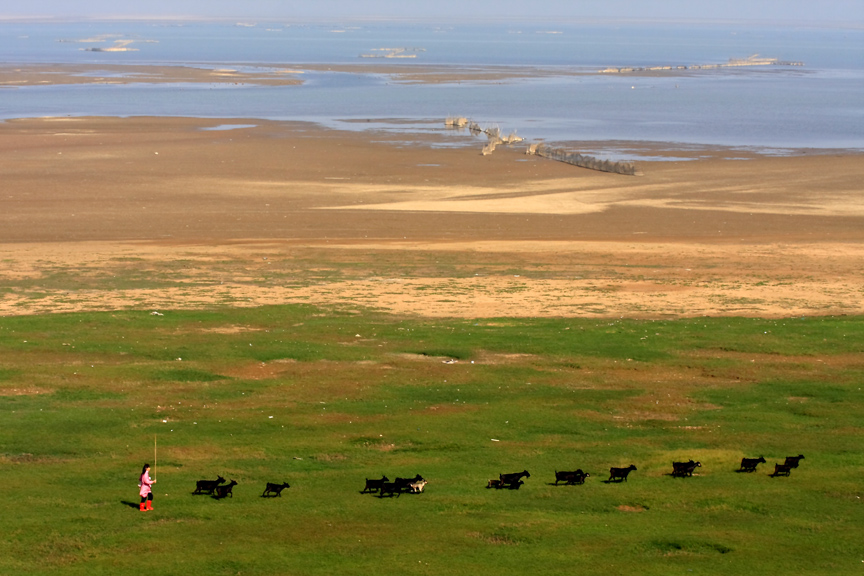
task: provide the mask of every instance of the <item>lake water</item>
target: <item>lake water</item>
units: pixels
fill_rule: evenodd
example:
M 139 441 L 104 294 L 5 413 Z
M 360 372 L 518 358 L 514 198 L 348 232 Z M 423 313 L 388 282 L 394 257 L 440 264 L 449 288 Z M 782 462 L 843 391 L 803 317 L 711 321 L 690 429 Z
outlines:
M 304 85 L 275 87 L 208 84 L 144 84 L 49 86 L 0 89 L 0 118 L 72 115 L 148 115 L 305 120 L 346 129 L 385 129 L 409 132 L 438 129 L 445 115 L 465 115 L 482 123 L 496 123 L 505 131 L 516 130 L 522 137 L 553 141 L 614 140 L 726 146 L 763 149 L 818 148 L 864 149 L 864 30 L 710 26 L 494 25 L 474 26 L 372 24 L 359 26 L 301 25 L 273 22 L 244 26 L 210 23 L 188 23 L 183 26 L 135 22 L 57 24 L 0 23 L 0 61 L 7 63 L 63 63 L 289 67 L 293 64 L 356 64 L 373 67 L 381 65 L 532 66 L 565 71 L 595 71 L 604 67 L 715 64 L 757 53 L 785 61 L 804 61 L 805 67 L 757 67 L 694 72 L 682 76 L 579 75 L 510 80 L 499 83 L 468 82 L 435 84 L 401 84 L 382 74 L 310 72 L 303 75 Z M 359 55 L 383 47 L 423 48 L 413 60 L 360 59 Z M 117 39 L 130 39 L 139 52 L 83 52 L 86 46 L 107 46 Z M 102 45 L 57 41 L 80 40 L 113 33 Z M 411 121 L 397 124 L 356 120 L 393 118 Z

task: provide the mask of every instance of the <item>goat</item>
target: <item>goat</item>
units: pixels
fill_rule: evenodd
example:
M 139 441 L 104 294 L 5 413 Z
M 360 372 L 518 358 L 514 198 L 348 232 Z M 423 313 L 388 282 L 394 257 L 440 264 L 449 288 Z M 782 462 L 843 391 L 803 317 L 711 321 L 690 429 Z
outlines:
M 426 480 L 418 473 L 414 478 L 404 478 L 398 477 L 394 480 L 394 484 L 396 484 L 400 490 L 407 490 L 412 483 L 422 482 Z
M 415 494 L 424 492 L 425 485 L 429 482 L 424 479 L 424 480 L 410 484 L 409 487 L 409 492 Z
M 380 491 L 381 487 L 385 482 L 389 482 L 389 478 L 384 475 L 383 474 L 381 479 L 370 479 L 366 478 L 365 487 L 361 493 Z
M 779 464 L 775 464 L 775 469 L 773 474 L 771 474 L 771 477 L 775 477 L 780 475 L 789 476 L 791 472 L 792 466 L 787 464 L 781 464 L 777 463 Z
M 563 472 L 556 471 L 555 474 L 556 479 L 555 483 L 556 487 L 560 481 L 564 481 L 566 485 L 579 484 L 583 484 L 586 478 L 591 474 L 583 472 L 580 468 L 575 471 L 561 471 Z
M 739 470 L 745 472 L 755 472 L 756 468 L 759 463 L 767 463 L 762 455 L 758 458 L 742 458 L 741 464 Z
M 784 464 L 792 468 L 798 468 L 800 460 L 804 459 L 804 455 L 800 455 L 796 456 L 786 456 Z
M 517 490 L 525 483 L 521 480 L 517 480 L 513 482 L 505 482 L 500 479 L 490 479 L 487 484 L 487 488 L 494 488 L 497 490 L 504 489 Z
M 396 482 L 386 482 L 381 485 L 379 492 L 379 498 L 383 498 L 386 493 L 391 497 L 395 494 L 398 498 L 400 496 L 403 489 L 401 485 Z
M 281 492 L 286 488 L 290 488 L 290 485 L 286 482 L 281 484 L 271 483 L 268 482 L 264 491 L 261 497 L 265 497 L 269 494 L 273 493 L 276 497 L 281 497 Z
M 631 464 L 628 468 L 620 468 L 614 467 L 610 468 L 610 479 L 606 482 L 621 481 L 627 481 L 628 476 L 631 471 L 635 471 L 637 470 L 636 466 Z
M 499 478 L 503 484 L 513 484 L 519 481 L 524 477 L 526 478 L 530 477 L 530 473 L 526 470 L 516 473 L 499 474 Z
M 701 462 L 695 462 L 692 459 L 688 462 L 673 462 L 673 468 L 672 477 L 679 477 L 692 476 L 693 472 L 696 467 L 702 467 Z
M 586 478 L 590 477 L 590 473 L 584 472 L 580 469 L 575 472 L 572 476 L 568 478 L 568 484 L 584 484 Z
M 200 480 L 196 482 L 196 488 L 193 494 L 200 494 L 205 493 L 212 494 L 214 490 L 219 485 L 226 481 L 224 478 L 218 475 L 216 480 Z
M 230 495 L 233 499 L 233 487 L 238 484 L 236 481 L 232 480 L 227 484 L 222 485 L 215 487 L 215 498 L 222 499 Z

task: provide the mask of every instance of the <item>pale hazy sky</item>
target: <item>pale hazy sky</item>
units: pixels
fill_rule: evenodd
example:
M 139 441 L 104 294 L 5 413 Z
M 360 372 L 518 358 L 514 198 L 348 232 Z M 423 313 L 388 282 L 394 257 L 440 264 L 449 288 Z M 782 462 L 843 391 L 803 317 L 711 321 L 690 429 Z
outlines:
M 864 0 L 302 0 L 27 0 L 19 2 L 3 0 L 0 4 L 0 18 L 21 17 L 88 18 L 141 17 L 172 17 L 278 19 L 407 18 L 477 20 L 485 18 L 546 19 L 619 19 L 749 20 L 767 22 L 840 23 L 853 26 L 864 26 Z

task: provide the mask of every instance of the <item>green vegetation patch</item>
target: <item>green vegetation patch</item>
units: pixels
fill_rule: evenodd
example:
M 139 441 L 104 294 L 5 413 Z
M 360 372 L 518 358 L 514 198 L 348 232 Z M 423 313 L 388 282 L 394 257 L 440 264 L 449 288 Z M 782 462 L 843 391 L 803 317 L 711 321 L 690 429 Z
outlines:
M 0 540 L 0 574 L 139 574 L 142 570 L 162 574 L 503 574 L 518 569 L 539 574 L 651 574 L 852 573 L 861 566 L 864 395 L 864 319 L 851 317 L 776 319 L 701 318 L 673 321 L 609 319 L 423 319 L 301 306 L 240 309 L 64 314 L 0 319 L 0 502 L 5 530 Z M 367 478 L 419 475 L 429 480 L 425 493 L 388 498 L 361 493 Z M 143 462 L 157 464 L 154 512 L 138 512 L 137 479 Z M 196 480 L 219 476 L 237 481 L 233 497 L 221 501 L 193 493 Z M 530 471 L 519 491 L 486 488 L 500 473 Z M 580 469 L 592 474 L 582 486 L 555 485 L 554 471 Z M 789 477 L 770 477 L 776 463 L 798 453 L 806 456 Z M 701 460 L 692 477 L 672 478 L 672 461 Z M 261 498 L 266 482 L 290 482 L 281 498 Z M 626 482 L 608 482 L 610 467 L 637 466 Z M 766 458 L 755 473 L 737 473 L 742 456 Z
M 6 368 L 0 368 L 0 382 L 8 381 L 12 379 L 17 375 L 21 373 L 19 370 L 10 369 Z

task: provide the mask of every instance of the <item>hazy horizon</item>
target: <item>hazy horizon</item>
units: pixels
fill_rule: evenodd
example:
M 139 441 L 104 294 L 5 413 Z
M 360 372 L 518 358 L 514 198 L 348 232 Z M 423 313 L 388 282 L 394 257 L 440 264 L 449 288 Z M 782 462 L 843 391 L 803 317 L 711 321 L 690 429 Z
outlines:
M 515 0 L 439 0 L 434 3 L 408 3 L 397 0 L 366 0 L 362 2 L 339 0 L 319 0 L 315 3 L 272 0 L 249 0 L 238 7 L 236 0 L 150 0 L 143 8 L 140 2 L 122 2 L 106 0 L 84 0 L 74 3 L 63 0 L 31 0 L 28 4 L 0 9 L 0 19 L 7 20 L 114 20 L 118 19 L 189 20 L 212 20 L 233 19 L 311 21 L 366 20 L 498 21 L 507 20 L 608 21 L 730 22 L 788 25 L 840 25 L 848 27 L 864 27 L 864 2 L 857 0 L 825 0 L 817 4 L 803 0 L 729 0 L 723 4 L 688 0 L 664 0 L 660 3 L 636 0 L 584 0 L 579 2 L 556 0 L 531 5 Z

